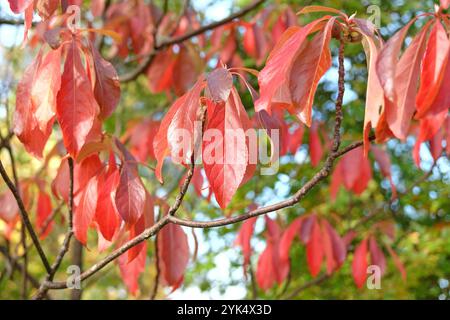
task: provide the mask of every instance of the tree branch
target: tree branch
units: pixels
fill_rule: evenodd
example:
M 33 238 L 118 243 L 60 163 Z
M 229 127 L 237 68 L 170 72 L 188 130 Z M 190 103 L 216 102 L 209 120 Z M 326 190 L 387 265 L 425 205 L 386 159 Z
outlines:
M 3 179 L 14 196 L 18 205 L 20 214 L 23 222 L 27 229 L 29 233 L 33 243 L 37 250 L 41 260 L 48 274 L 51 270 L 51 268 L 47 258 L 43 250 L 38 237 L 37 236 L 29 218 L 29 216 L 21 197 L 20 192 L 15 186 L 9 177 L 5 169 L 1 160 L 0 161 L 0 173 Z
M 228 23 L 237 18 L 239 18 L 254 10 L 264 3 L 267 0 L 259 0 L 239 11 L 219 21 L 203 26 L 196 30 L 187 33 L 181 36 L 166 40 L 159 44 L 155 46 L 153 51 L 146 57 L 144 61 L 140 64 L 133 70 L 121 76 L 120 77 L 120 82 L 125 83 L 133 81 L 141 74 L 145 72 L 151 64 L 156 55 L 159 51 L 168 47 L 175 44 L 178 44 L 199 35 Z

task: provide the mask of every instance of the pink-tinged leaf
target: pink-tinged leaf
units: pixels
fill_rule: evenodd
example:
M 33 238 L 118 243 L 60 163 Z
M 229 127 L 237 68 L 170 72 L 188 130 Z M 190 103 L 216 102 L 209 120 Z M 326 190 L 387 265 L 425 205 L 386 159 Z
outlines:
M 56 110 L 56 95 L 60 88 L 61 84 L 60 66 L 61 60 L 61 49 L 54 50 L 50 50 L 44 58 L 37 75 L 36 80 L 32 88 L 31 97 L 36 119 L 40 130 L 44 132 L 53 124 Z
M 273 262 L 273 258 L 274 254 L 276 254 L 273 243 L 268 243 L 265 249 L 260 256 L 258 260 L 256 271 L 256 281 L 258 285 L 263 291 L 267 291 L 269 289 L 273 287 L 276 282 L 276 270 L 277 266 L 274 266 Z
M 94 97 L 91 85 L 82 63 L 78 47 L 74 40 L 68 46 L 68 50 L 64 70 L 61 81 L 61 88 L 58 93 L 57 98 L 57 118 L 62 128 L 64 144 L 67 150 L 72 156 L 76 156 L 85 143 L 90 132 L 94 124 L 94 121 L 99 111 L 99 107 Z
M 173 88 L 177 96 L 180 96 L 184 94 L 194 85 L 203 69 L 204 63 L 198 52 L 191 46 L 181 46 L 178 54 L 176 60 L 174 67 L 174 72 L 178 75 L 173 78 Z
M 371 264 L 379 267 L 382 275 L 385 273 L 386 269 L 386 261 L 385 256 L 381 249 L 379 247 L 374 237 L 372 235 L 369 240 L 369 247 L 371 260 Z
M 368 71 L 365 111 L 364 126 L 364 146 L 365 154 L 367 155 L 370 146 L 369 137 L 371 128 L 375 128 L 377 127 L 381 112 L 384 107 L 384 92 L 376 71 L 376 66 L 380 50 L 382 45 L 378 39 L 373 34 L 363 33 L 363 38 L 362 43 L 365 51 L 367 63 Z
M 75 207 L 73 220 L 74 230 L 74 235 L 83 245 L 87 245 L 87 232 L 95 215 L 97 205 L 98 197 L 98 176 L 93 176 L 88 182 L 86 186 L 81 191 L 80 197 L 75 197 L 74 205 Z
M 254 217 L 243 222 L 242 226 L 239 232 L 235 241 L 235 245 L 241 246 L 244 258 L 244 265 L 243 263 L 244 274 L 246 274 L 247 266 L 249 265 L 252 251 L 251 244 L 251 239 L 253 235 L 254 229 L 255 224 L 257 219 L 258 218 Z
M 356 247 L 352 263 L 352 268 L 353 276 L 355 283 L 358 288 L 362 288 L 366 280 L 367 274 L 367 268 L 368 264 L 367 259 L 367 239 L 365 239 Z
M 123 220 L 129 225 L 133 225 L 136 223 L 143 213 L 145 204 L 146 192 L 136 167 L 134 163 L 124 162 L 120 172 L 119 183 L 117 187 L 115 198 L 115 204 L 118 211 Z
M 323 156 L 323 152 L 322 143 L 320 139 L 317 122 L 316 124 L 315 122 L 311 127 L 310 131 L 309 140 L 310 153 L 311 163 L 313 167 L 317 167 L 321 160 Z
M 406 139 L 412 118 L 415 111 L 415 106 L 417 87 L 420 71 L 420 64 L 425 52 L 426 37 L 429 29 L 430 23 L 428 23 L 414 39 L 410 45 L 405 51 L 396 67 L 395 82 L 395 99 L 392 104 L 390 103 L 386 105 L 386 119 L 390 129 L 395 136 L 400 139 Z
M 392 191 L 392 198 L 396 198 L 397 197 L 397 193 L 395 185 L 392 178 L 391 169 L 391 163 L 390 158 L 387 152 L 383 149 L 373 146 L 372 150 L 374 157 L 380 168 L 382 175 L 388 179 L 390 183 Z
M 24 16 L 24 26 L 23 45 L 24 45 L 27 40 L 28 36 L 29 29 L 32 27 L 33 14 L 34 12 L 33 4 L 31 4 L 26 8 Z
M 445 135 L 446 147 L 446 151 L 447 155 L 450 155 L 450 117 L 447 117 L 447 120 L 445 121 L 444 128 Z
M 99 231 L 101 232 L 105 240 L 111 241 L 118 230 L 120 226 L 120 217 L 114 201 L 117 187 L 119 183 L 120 174 L 116 167 L 110 164 L 110 168 L 99 178 L 99 193 L 97 205 L 95 213 L 95 219 L 97 223 Z
M 325 257 L 326 261 L 327 273 L 330 276 L 337 267 L 337 264 L 334 258 L 332 241 L 326 225 L 325 226 L 326 220 L 322 220 L 322 244 Z
M 245 29 L 243 40 L 243 44 L 245 52 L 251 57 L 257 61 L 258 65 L 267 53 L 268 45 L 263 29 L 255 22 L 252 23 L 247 23 L 244 25 Z
M 162 279 L 163 279 L 165 284 L 173 288 L 171 290 L 176 290 L 183 282 L 185 270 L 189 261 L 189 248 L 186 234 L 180 226 L 173 224 L 168 224 L 162 229 L 158 235 L 158 249 L 159 261 Z
M 68 204 L 69 191 L 68 187 L 70 183 L 70 173 L 67 159 L 63 159 L 58 169 L 55 177 L 52 182 L 51 186 L 52 192 L 55 197 L 59 199 L 63 199 Z
M 7 223 L 11 223 L 15 220 L 19 213 L 19 209 L 15 198 L 12 192 L 8 189 L 3 192 L 5 193 L 0 194 L 0 219 L 1 219 Z
M 155 170 L 155 175 L 161 183 L 163 182 L 162 173 L 162 166 L 165 157 L 170 154 L 174 161 L 181 158 L 181 162 L 186 163 L 190 163 L 191 158 L 194 148 L 194 128 L 200 103 L 200 96 L 201 92 L 204 87 L 204 82 L 201 77 L 192 89 L 187 93 L 175 101 L 163 119 L 157 134 L 153 143 L 155 154 L 157 161 L 157 166 Z M 190 139 L 186 141 L 179 142 L 181 136 L 181 139 Z
M 310 238 L 307 244 L 306 249 L 308 267 L 310 272 L 313 277 L 315 277 L 319 274 L 321 267 L 324 255 L 324 250 L 322 240 L 322 236 L 320 226 L 316 218 L 315 220 L 312 229 Z
M 432 114 L 420 120 L 419 133 L 417 137 L 415 145 L 413 151 L 413 158 L 417 167 L 420 167 L 420 148 L 423 143 L 432 139 L 443 125 L 447 116 L 447 110 L 443 110 L 440 114 L 434 115 Z
M 288 76 L 287 81 L 294 106 L 295 113 L 302 122 L 311 127 L 312 113 L 312 107 L 315 95 L 319 82 L 322 77 L 331 66 L 331 54 L 329 46 L 331 38 L 331 32 L 336 18 L 331 18 L 326 25 L 324 29 L 314 36 L 304 47 L 295 59 Z
M 402 277 L 403 281 L 406 281 L 407 277 L 406 270 L 402 262 L 396 253 L 390 246 L 391 245 L 386 244 L 385 246 L 392 258 L 395 265 L 399 271 Z
M 436 116 L 443 113 L 443 112 L 448 110 L 450 105 L 450 90 L 448 90 L 448 83 L 450 83 L 450 62 L 446 62 L 446 67 L 442 70 L 443 76 L 442 82 L 438 92 L 432 104 L 429 108 L 427 112 L 423 114 L 423 118 L 428 115 L 432 116 Z M 450 49 L 448 55 L 450 58 Z
M 333 251 L 333 256 L 338 268 L 343 264 L 346 258 L 347 254 L 347 246 L 343 238 L 341 238 L 334 228 L 327 222 L 329 221 L 324 220 L 325 227 L 330 237 Z
M 420 85 L 416 100 L 417 112 L 416 118 L 422 117 L 429 109 L 438 94 L 444 75 L 445 67 L 447 63 L 450 46 L 450 42 L 446 32 L 440 21 L 436 21 L 434 26 L 430 33 L 425 53 L 422 62 Z
M 132 226 L 129 232 L 129 239 L 131 240 L 143 233 L 147 228 L 151 227 L 154 223 L 154 204 L 152 198 L 147 192 L 145 201 L 144 212 L 143 214 L 133 227 Z M 128 260 L 131 261 L 139 255 L 140 251 L 145 249 L 142 242 L 128 250 Z
M 150 159 L 155 160 L 155 154 L 153 144 L 153 142 L 158 131 L 160 123 L 158 121 L 154 121 L 150 119 L 145 119 L 145 120 L 134 126 L 129 130 L 127 131 L 126 136 L 131 138 L 129 140 L 130 151 L 139 161 L 145 163 Z
M 448 8 L 450 5 L 450 0 L 440 0 L 440 7 L 443 9 L 448 9 Z
M 53 221 L 47 221 L 52 214 L 52 208 L 51 199 L 49 195 L 44 191 L 40 191 L 38 196 L 37 209 L 37 215 L 36 224 L 39 231 L 39 235 L 41 239 L 45 239 L 51 231 L 53 227 Z
M 115 69 L 110 62 L 103 59 L 95 46 L 91 44 L 91 49 L 95 74 L 94 96 L 100 108 L 100 117 L 104 119 L 110 116 L 116 108 L 120 100 L 120 87 L 119 78 Z
M 366 189 L 368 184 L 372 177 L 372 172 L 369 159 L 364 156 L 364 151 L 362 147 L 354 149 L 343 156 L 337 166 L 333 175 L 331 195 L 332 193 L 332 199 L 336 194 L 339 188 L 339 183 L 342 183 L 346 189 L 358 195 L 362 193 Z
M 398 61 L 400 53 L 403 43 L 408 31 L 411 26 L 418 18 L 414 18 L 404 27 L 393 36 L 389 40 L 385 45 L 379 54 L 376 67 L 379 80 L 384 90 L 386 98 L 393 103 L 395 103 L 397 98 L 395 87 Z
M 88 157 L 78 164 L 75 164 L 74 173 L 74 194 L 77 195 L 84 189 L 93 176 L 99 175 L 104 166 L 99 157 L 97 153 Z M 67 188 L 70 186 L 67 184 Z
M 302 218 L 298 218 L 294 220 L 284 232 L 281 238 L 280 243 L 280 259 L 283 261 L 289 261 L 289 252 L 295 237 L 300 235 L 300 231 L 303 219 Z
M 99 17 L 103 14 L 105 7 L 105 0 L 92 0 L 91 5 L 91 11 L 93 16 L 95 17 Z
M 37 11 L 40 17 L 44 20 L 48 19 L 49 17 L 53 15 L 53 14 L 59 6 L 60 2 L 59 0 L 36 0 L 35 3 L 35 8 Z
M 293 155 L 295 155 L 300 147 L 301 147 L 304 134 L 305 128 L 302 124 L 298 124 L 300 125 L 291 133 L 289 133 L 288 144 L 287 150 Z
M 343 178 L 342 169 L 343 171 L 343 166 L 342 162 L 339 162 L 336 166 L 333 173 L 331 178 L 330 191 L 330 197 L 332 201 L 335 201 L 341 186 L 344 183 Z
M 17 14 L 21 13 L 32 4 L 33 0 L 8 0 L 10 8 L 13 13 Z
M 226 102 L 230 95 L 233 84 L 232 74 L 226 69 L 222 68 L 218 68 L 213 71 L 206 77 L 208 94 L 209 93 L 213 101 L 217 103 L 222 102 Z
M 126 254 L 121 255 L 118 260 L 120 270 L 122 278 L 129 291 L 132 295 L 137 296 L 139 288 L 139 276 L 145 271 L 146 257 L 147 250 L 143 248 L 137 258 L 130 262 L 128 260 Z M 146 247 L 148 243 L 144 242 L 144 246 Z
M 301 28 L 297 27 L 292 27 L 287 29 L 271 53 L 263 70 L 259 73 L 258 80 L 261 94 L 260 99 L 256 102 L 255 107 L 256 111 L 266 110 L 270 113 L 272 102 L 282 102 L 288 106 L 292 105 L 292 101 L 289 90 L 289 83 L 288 81 L 292 67 L 301 51 L 308 36 L 313 29 L 320 23 L 328 18 L 324 18 L 315 21 Z M 282 94 L 283 99 L 279 99 Z
M 203 161 L 206 175 L 216 199 L 222 209 L 226 208 L 242 182 L 246 173 L 249 162 L 249 157 L 245 132 L 250 126 L 250 121 L 237 92 L 234 88 L 225 104 L 216 104 L 212 113 L 208 114 L 208 118 L 203 141 Z M 211 103 L 208 107 L 212 107 Z
M 174 72 L 174 68 L 176 61 L 176 57 L 173 52 L 171 47 L 157 54 L 154 60 L 147 71 L 147 75 L 149 83 L 150 91 L 153 93 L 161 93 L 170 88 L 173 82 Z
M 316 220 L 316 216 L 315 215 L 312 215 L 305 217 L 302 222 L 300 229 L 300 240 L 305 244 L 306 244 L 310 241 L 313 226 Z
M 41 69 L 45 72 L 49 70 L 48 66 L 54 64 L 47 58 L 52 56 L 51 51 L 43 60 L 42 55 L 42 51 L 40 51 L 32 64 L 25 70 L 24 74 L 17 87 L 16 98 L 16 109 L 14 115 L 13 126 L 14 132 L 29 153 L 38 158 L 42 158 L 43 150 L 50 135 L 52 130 L 53 118 L 48 116 L 52 111 L 51 98 L 54 94 L 53 88 L 47 86 L 43 86 L 42 82 L 35 82 L 39 79 L 46 81 L 51 79 L 43 79 L 40 73 Z M 35 88 L 35 96 L 33 99 L 33 88 Z M 44 99 L 46 94 L 49 99 Z M 40 122 L 36 117 L 40 116 Z

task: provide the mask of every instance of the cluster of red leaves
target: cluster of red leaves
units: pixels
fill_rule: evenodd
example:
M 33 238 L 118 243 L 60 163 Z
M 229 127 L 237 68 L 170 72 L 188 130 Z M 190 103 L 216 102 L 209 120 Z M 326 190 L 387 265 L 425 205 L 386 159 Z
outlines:
M 264 290 L 268 290 L 276 284 L 281 285 L 286 279 L 289 273 L 290 267 L 290 262 L 289 253 L 294 240 L 297 238 L 306 246 L 306 252 L 307 262 L 311 276 L 316 277 L 319 273 L 325 260 L 326 270 L 327 274 L 331 274 L 339 269 L 346 259 L 347 253 L 346 245 L 344 241 L 326 219 L 320 218 L 314 214 L 295 219 L 283 232 L 276 221 L 266 217 L 266 247 L 259 257 L 256 272 L 256 280 L 259 287 Z M 240 231 L 236 239 L 235 243 L 241 247 L 244 255 L 244 273 L 249 264 L 252 252 L 251 244 L 250 242 L 253 235 L 256 218 L 253 218 L 244 222 Z
M 61 29 L 58 35 L 54 35 L 57 40 L 51 42 L 54 47 L 44 54 L 44 47 L 40 49 L 38 55 L 26 70 L 17 88 L 16 99 L 16 111 L 14 115 L 14 132 L 24 145 L 27 151 L 37 157 L 42 158 L 44 148 L 51 133 L 55 118 L 61 126 L 65 148 L 75 158 L 87 142 L 101 141 L 101 121 L 111 115 L 120 100 L 120 88 L 117 74 L 113 66 L 103 58 L 91 43 L 85 43 L 80 30 L 74 33 L 67 29 Z M 64 69 L 62 75 L 60 69 L 61 61 L 65 58 Z
M 380 247 L 374 234 L 371 234 L 365 238 L 356 246 L 353 257 L 352 266 L 352 272 L 355 283 L 358 288 L 362 288 L 366 282 L 368 273 L 367 272 L 368 265 L 377 266 L 380 272 L 380 277 L 385 274 L 387 266 L 385 254 Z M 388 242 L 384 242 L 384 247 L 391 257 L 395 265 L 400 272 L 403 280 L 406 281 L 406 272 L 403 264 Z M 373 231 L 379 231 L 387 235 L 393 241 L 395 229 L 392 223 L 381 221 L 373 227 Z

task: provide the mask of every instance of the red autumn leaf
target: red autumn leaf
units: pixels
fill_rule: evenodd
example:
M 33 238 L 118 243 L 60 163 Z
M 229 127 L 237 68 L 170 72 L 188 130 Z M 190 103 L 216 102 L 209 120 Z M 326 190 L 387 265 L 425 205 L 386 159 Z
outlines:
M 295 113 L 299 118 L 303 122 L 308 126 L 311 126 L 312 112 L 312 106 L 319 81 L 326 72 L 331 66 L 331 54 L 329 46 L 331 38 L 331 32 L 336 18 L 331 18 L 327 23 L 323 30 L 317 34 L 302 48 L 300 53 L 297 55 L 287 79 L 294 107 Z
M 51 133 L 54 119 L 56 104 L 56 94 L 60 87 L 60 60 L 61 50 L 51 50 L 43 59 L 41 50 L 32 64 L 26 70 L 23 77 L 19 83 L 17 89 L 16 111 L 14 115 L 14 131 L 18 138 L 24 145 L 27 151 L 36 157 L 41 158 L 44 147 Z
M 255 22 L 252 23 L 245 23 L 244 26 L 245 30 L 243 38 L 243 46 L 245 51 L 248 55 L 256 60 L 258 65 L 267 53 L 268 45 L 263 29 Z
M 170 46 L 169 48 L 161 52 L 157 55 L 149 68 L 147 72 L 147 76 L 149 81 L 149 86 L 152 93 L 159 93 L 169 89 L 172 84 L 174 71 L 174 67 L 176 62 L 176 57 Z
M 384 254 L 379 247 L 374 237 L 373 236 L 369 238 L 369 246 L 371 261 L 372 265 L 375 265 L 379 267 L 382 275 L 385 273 L 386 267 L 386 260 Z
M 282 260 L 280 254 L 280 241 L 282 233 L 277 223 L 266 216 L 265 218 L 266 222 L 266 241 L 267 243 L 266 248 L 259 258 L 256 273 L 256 280 L 260 288 L 266 291 L 272 287 L 277 282 L 280 286 L 286 278 L 289 272 L 289 260 Z
M 159 262 L 162 278 L 167 286 L 172 287 L 172 290 L 176 290 L 183 282 L 185 270 L 189 260 L 189 248 L 186 234 L 180 226 L 173 224 L 168 224 L 162 229 L 158 235 L 158 248 Z
M 147 251 L 146 249 L 147 243 L 143 242 L 145 248 L 141 251 L 137 258 L 131 261 L 128 261 L 127 257 L 128 256 L 124 254 L 119 257 L 118 261 L 121 274 L 123 280 L 129 291 L 132 295 L 137 296 L 139 288 L 139 282 L 138 284 L 139 276 L 144 272 L 145 268 Z
M 316 215 L 312 215 L 308 216 L 303 219 L 300 229 L 300 239 L 304 244 L 308 243 L 311 237 L 313 225 L 315 224 L 316 219 Z
M 52 208 L 51 199 L 49 195 L 44 191 L 40 191 L 38 196 L 37 207 L 37 216 L 36 223 L 39 233 L 41 239 L 45 239 L 51 231 L 53 226 L 53 221 L 47 221 L 52 213 Z
M 258 218 L 254 217 L 243 222 L 242 226 L 239 232 L 235 241 L 235 245 L 241 246 L 243 252 L 244 260 L 243 269 L 244 267 L 244 274 L 245 274 L 248 264 L 249 266 L 252 251 L 251 244 L 251 239 L 253 235 L 254 229 L 255 224 L 257 219 Z
M 55 197 L 59 199 L 63 199 L 67 204 L 68 202 L 69 194 L 70 174 L 68 163 L 68 159 L 63 159 L 58 169 L 55 177 L 52 182 L 51 186 L 52 192 Z
M 15 220 L 19 213 L 19 209 L 15 198 L 12 192 L 8 189 L 6 191 L 1 194 L 0 195 L 0 219 L 1 219 L 7 223 L 11 223 Z
M 288 79 L 293 65 L 302 49 L 309 33 L 324 19 L 320 19 L 313 22 L 302 28 L 296 27 L 292 27 L 286 30 L 277 44 L 270 54 L 265 66 L 259 74 L 258 79 L 261 95 L 260 99 L 256 103 L 255 107 L 256 111 L 266 110 L 270 113 L 272 103 L 279 102 L 289 105 L 293 105 L 290 92 Z M 284 91 L 284 96 L 279 97 L 282 91 Z
M 155 154 L 157 161 L 157 166 L 155 170 L 155 175 L 161 183 L 163 182 L 162 173 L 162 169 L 164 158 L 169 154 L 176 159 L 181 158 L 182 163 L 190 163 L 191 157 L 194 150 L 194 127 L 197 117 L 197 113 L 200 102 L 200 95 L 204 85 L 204 81 L 200 77 L 193 89 L 175 101 L 163 119 L 153 143 Z M 182 138 L 189 138 L 189 141 L 179 144 L 178 140 L 181 134 Z M 183 154 L 179 155 L 181 147 Z
M 441 127 L 445 122 L 447 115 L 447 111 L 443 110 L 440 114 L 435 115 L 431 114 L 424 118 L 420 120 L 419 133 L 417 137 L 415 145 L 413 151 L 413 158 L 415 162 L 418 167 L 420 166 L 420 148 L 423 143 L 432 139 L 438 132 Z
M 103 14 L 105 7 L 105 0 L 92 0 L 91 5 L 91 11 L 93 16 L 95 17 L 99 17 Z
M 129 235 L 129 240 L 133 239 L 143 233 L 147 228 L 151 227 L 154 223 L 154 204 L 152 198 L 147 192 L 146 195 L 144 210 L 144 214 L 140 218 L 130 230 Z M 136 258 L 139 254 L 141 250 L 145 250 L 144 243 L 141 243 L 128 250 L 128 260 L 131 261 Z
M 137 160 L 144 163 L 150 159 L 155 160 L 155 154 L 153 144 L 154 139 L 158 131 L 160 123 L 156 121 L 149 119 L 145 119 L 145 120 L 132 127 L 126 134 L 127 138 L 129 135 L 129 143 L 130 151 Z
M 259 287 L 264 291 L 266 291 L 272 287 L 276 282 L 276 270 L 277 266 L 274 265 L 273 260 L 273 256 L 278 253 L 274 248 L 274 244 L 268 243 L 265 249 L 260 256 L 258 260 L 256 272 L 256 281 Z
M 289 253 L 292 243 L 296 236 L 299 237 L 300 233 L 300 230 L 303 220 L 302 218 L 298 218 L 294 220 L 284 232 L 281 238 L 280 243 L 280 259 L 283 261 L 289 261 Z
M 356 248 L 354 253 L 354 257 L 352 263 L 352 269 L 354 281 L 358 288 L 362 288 L 366 280 L 367 274 L 367 268 L 368 264 L 367 259 L 367 239 L 364 239 Z
M 323 220 L 323 224 L 325 225 L 326 233 L 327 231 L 331 241 L 331 243 L 333 252 L 333 256 L 336 263 L 336 267 L 339 268 L 344 262 L 346 258 L 347 252 L 347 247 L 346 243 L 343 238 L 341 238 L 334 228 L 325 220 Z
M 310 273 L 314 278 L 318 275 L 320 271 L 322 262 L 323 261 L 324 251 L 322 240 L 322 236 L 319 223 L 316 218 L 312 227 L 311 236 L 308 242 L 306 247 L 307 261 Z
M 354 149 L 343 156 L 334 171 L 331 186 L 331 198 L 334 200 L 341 184 L 347 189 L 358 195 L 362 193 L 366 189 L 368 184 L 372 177 L 372 172 L 369 159 L 364 156 L 364 151 L 362 147 Z
M 406 139 L 411 121 L 415 110 L 415 105 L 417 90 L 417 84 L 420 72 L 420 63 L 424 54 L 425 50 L 426 37 L 430 24 L 427 24 L 415 38 L 409 47 L 405 51 L 398 63 L 395 76 L 395 100 L 386 104 L 386 117 L 388 125 L 395 136 L 401 139 Z
M 309 140 L 310 153 L 311 161 L 312 166 L 315 167 L 319 164 L 323 156 L 323 150 L 322 145 L 319 134 L 318 128 L 318 124 L 314 123 L 311 127 L 310 131 Z
M 119 183 L 117 187 L 115 198 L 115 204 L 118 211 L 123 220 L 130 226 L 136 223 L 143 213 L 145 205 L 146 191 L 139 175 L 137 164 L 134 158 L 125 148 L 120 142 L 116 141 L 116 144 L 122 153 L 122 164 L 120 172 Z
M 177 96 L 180 96 L 184 94 L 194 85 L 198 78 L 200 74 L 203 67 L 203 61 L 200 57 L 200 53 L 195 50 L 193 46 L 189 46 L 185 45 L 180 47 L 180 50 L 177 55 L 176 61 L 174 67 L 174 72 L 177 76 L 173 76 L 173 88 Z
M 79 195 L 79 197 L 75 197 L 74 202 L 75 209 L 73 218 L 74 232 L 75 237 L 84 245 L 88 244 L 87 243 L 87 232 L 95 215 L 97 205 L 98 197 L 98 176 L 93 176 L 88 182 Z
M 299 124 L 297 128 L 291 133 L 289 133 L 288 144 L 288 151 L 293 155 L 295 155 L 302 144 L 302 142 L 304 134 L 305 127 L 301 124 Z
M 32 4 L 33 0 L 8 0 L 11 11 L 16 14 L 22 13 L 24 10 Z
M 383 44 L 381 40 L 377 37 L 376 37 L 374 32 L 364 32 L 365 28 L 361 25 L 360 27 L 363 37 L 362 42 L 366 56 L 368 71 L 365 112 L 364 125 L 364 146 L 365 154 L 367 155 L 370 146 L 369 137 L 371 128 L 376 128 L 382 111 L 384 107 L 384 93 L 376 71 L 376 66 L 379 54 Z M 363 24 L 360 20 L 356 20 L 359 25 Z
M 322 242 L 324 255 L 326 260 L 327 274 L 329 275 L 333 273 L 333 271 L 337 268 L 337 264 L 334 258 L 332 241 L 326 225 L 325 226 L 326 220 L 322 220 L 322 228 L 321 232 L 322 236 Z
M 428 115 L 432 116 L 436 116 L 448 110 L 450 103 L 450 91 L 447 86 L 450 80 L 450 63 L 447 61 L 445 68 L 441 72 L 443 73 L 442 78 L 443 76 L 439 90 L 436 95 L 436 96 L 431 105 L 426 112 L 419 113 L 417 116 L 418 118 L 427 116 Z M 450 48 L 448 54 L 447 60 L 448 60 L 450 56 Z
M 111 241 L 118 230 L 120 226 L 120 217 L 114 201 L 117 187 L 119 183 L 120 175 L 115 164 L 114 154 L 113 156 L 112 154 L 108 170 L 98 179 L 99 190 L 98 199 L 95 215 L 95 219 L 97 223 L 99 231 L 100 231 L 106 240 Z
M 417 117 L 422 117 L 428 110 L 438 94 L 443 79 L 445 68 L 448 58 L 450 46 L 450 41 L 444 28 L 440 22 L 437 20 L 431 32 L 428 41 L 425 54 L 422 61 L 420 85 L 416 100 L 417 110 Z
M 206 77 L 208 92 L 211 96 L 212 100 L 215 102 L 226 102 L 230 95 L 233 84 L 233 79 L 231 73 L 227 70 L 223 68 L 218 68 L 213 71 Z
M 237 91 L 233 88 L 226 104 L 208 104 L 208 108 L 214 107 L 213 113 L 209 113 L 203 141 L 203 161 L 206 175 L 215 197 L 221 208 L 226 208 L 237 190 L 243 181 L 249 164 L 249 151 L 247 147 L 247 139 L 245 134 L 246 130 L 250 128 L 250 121 L 241 101 Z
M 93 66 L 95 71 L 95 75 L 94 96 L 100 108 L 100 117 L 104 119 L 110 116 L 116 108 L 120 100 L 120 85 L 117 73 L 111 63 L 103 59 L 93 44 L 90 45 L 93 61 Z
M 52 16 L 58 7 L 61 1 L 57 0 L 36 0 L 35 3 L 35 8 L 37 11 L 40 17 L 45 20 Z
M 72 156 L 76 156 L 85 143 L 90 132 L 94 125 L 94 121 L 99 111 L 99 107 L 95 99 L 90 82 L 82 63 L 77 43 L 74 39 L 68 46 L 68 50 L 64 70 L 61 81 L 62 84 L 57 96 L 57 117 L 62 129 L 64 142 L 66 149 Z

